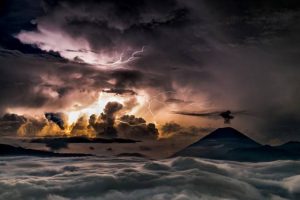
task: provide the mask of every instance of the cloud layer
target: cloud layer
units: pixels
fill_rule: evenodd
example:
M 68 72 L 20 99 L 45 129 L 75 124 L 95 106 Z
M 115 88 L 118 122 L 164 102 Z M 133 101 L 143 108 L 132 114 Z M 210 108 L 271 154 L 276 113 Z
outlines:
M 296 199 L 300 198 L 299 178 L 298 174 L 300 167 L 299 161 L 278 161 L 266 163 L 245 163 L 216 161 L 188 158 L 179 158 L 157 161 L 153 161 L 135 158 L 60 158 L 44 158 L 22 157 L 17 158 L 11 157 L 1 158 L 0 165 L 0 199 L 46 199 L 50 200 L 73 199 L 103 199 L 107 200 L 118 199 L 131 199 L 163 200 L 174 199 L 180 200 L 195 199 L 243 199 L 247 200 L 264 199 L 280 200 L 278 199 Z

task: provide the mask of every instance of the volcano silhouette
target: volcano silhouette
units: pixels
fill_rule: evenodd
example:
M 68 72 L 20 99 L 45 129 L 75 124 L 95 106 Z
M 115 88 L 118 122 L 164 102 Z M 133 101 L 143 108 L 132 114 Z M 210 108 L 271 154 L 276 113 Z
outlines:
M 291 159 L 300 159 L 300 154 L 297 152 L 299 151 L 295 152 L 281 146 L 276 146 L 262 145 L 250 138 L 244 134 L 230 127 L 217 129 L 203 138 L 180 151 L 174 154 L 173 157 L 177 156 L 190 157 L 199 157 L 204 158 L 225 160 L 242 161 L 251 161 L 255 162 L 264 161 L 280 160 Z

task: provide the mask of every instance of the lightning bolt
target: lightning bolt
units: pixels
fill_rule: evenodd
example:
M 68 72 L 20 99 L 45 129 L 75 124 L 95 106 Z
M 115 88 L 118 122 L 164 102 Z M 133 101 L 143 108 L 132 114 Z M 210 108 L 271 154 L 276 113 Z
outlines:
M 166 105 L 166 103 L 161 101 L 157 99 L 159 96 L 164 95 L 170 93 L 177 93 L 173 91 L 164 91 L 166 92 L 161 92 L 154 96 L 149 100 L 147 100 L 147 110 L 150 114 L 152 116 L 153 122 L 155 125 L 159 125 L 160 124 L 156 122 L 156 116 L 152 110 L 151 106 L 152 102 L 156 101 L 157 102 L 161 104 Z M 145 114 L 144 112 L 143 114 Z
M 144 125 L 148 125 L 146 123 L 132 124 L 129 123 L 118 119 L 114 120 L 120 123 L 126 124 L 132 127 Z
M 135 60 L 138 58 L 136 55 L 141 54 L 144 52 L 145 46 L 143 46 L 141 50 L 136 51 L 132 53 L 130 57 L 125 60 L 123 60 L 124 54 L 124 52 L 120 54 L 120 55 L 119 59 L 111 63 L 100 64 L 100 65 L 107 66 L 113 66 L 125 64 Z
M 88 64 L 92 64 L 92 65 L 104 67 L 104 68 L 109 67 L 122 65 L 133 61 L 139 58 L 137 55 L 142 54 L 143 54 L 145 50 L 145 46 L 143 46 L 140 50 L 134 51 L 128 58 L 124 60 L 124 52 L 122 52 L 117 60 L 107 63 L 103 63 L 96 61 L 98 62 L 87 62 Z M 68 50 L 70 49 L 64 51 L 74 52 L 85 53 L 85 54 L 90 53 L 95 55 L 96 56 L 98 55 L 97 52 L 90 50 L 84 50 L 86 49 L 80 50 Z M 79 57 L 85 62 L 84 58 Z
M 160 124 L 156 122 L 156 113 L 155 115 L 153 111 L 152 110 L 151 105 L 154 101 L 155 102 L 159 103 L 165 106 L 167 106 L 167 103 L 164 102 L 159 100 L 158 97 L 162 95 L 165 95 L 169 93 L 173 93 L 176 94 L 176 92 L 172 91 L 164 91 L 166 92 L 161 92 L 151 98 L 151 99 L 146 101 L 147 103 L 147 111 L 142 114 L 150 113 L 151 117 L 152 115 L 153 122 L 155 125 L 159 125 Z M 185 108 L 194 104 L 197 104 L 194 102 L 192 102 L 188 104 L 183 106 L 183 108 Z

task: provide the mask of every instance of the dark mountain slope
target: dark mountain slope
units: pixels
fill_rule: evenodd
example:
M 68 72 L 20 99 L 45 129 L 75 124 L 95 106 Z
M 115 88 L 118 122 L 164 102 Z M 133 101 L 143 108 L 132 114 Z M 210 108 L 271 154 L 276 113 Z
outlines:
M 222 159 L 228 151 L 239 148 L 253 148 L 260 147 L 261 145 L 238 131 L 232 128 L 219 128 L 201 139 L 175 154 L 175 156 L 185 156 L 202 157 L 218 159 Z

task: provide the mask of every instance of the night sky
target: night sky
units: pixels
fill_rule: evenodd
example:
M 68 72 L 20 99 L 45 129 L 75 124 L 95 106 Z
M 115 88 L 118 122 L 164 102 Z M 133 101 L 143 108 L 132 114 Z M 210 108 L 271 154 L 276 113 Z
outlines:
M 1 117 L 0 122 L 1 135 L 42 136 L 50 134 L 61 134 L 118 137 L 153 140 L 166 137 L 199 137 L 218 127 L 231 126 L 240 130 L 262 143 L 279 144 L 292 140 L 300 140 L 300 36 L 300 2 L 295 0 L 225 0 L 108 0 L 59 0 L 3 0 L 0 4 L 0 110 Z M 177 114 L 173 112 L 200 112 L 209 113 L 230 110 L 243 113 L 234 117 L 230 125 L 224 125 L 221 117 L 199 117 Z M 52 120 L 43 115 L 48 111 L 63 121 L 64 131 Z

